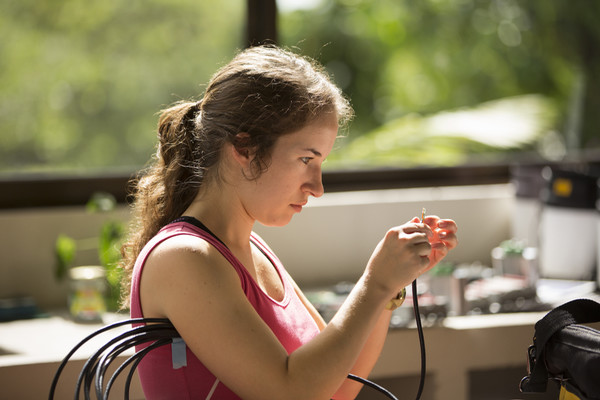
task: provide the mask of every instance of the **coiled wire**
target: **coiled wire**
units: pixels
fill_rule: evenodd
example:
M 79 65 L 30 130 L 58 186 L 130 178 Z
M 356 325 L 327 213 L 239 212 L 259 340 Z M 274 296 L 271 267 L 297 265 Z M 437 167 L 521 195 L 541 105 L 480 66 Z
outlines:
M 79 400 L 82 389 L 85 400 L 91 400 L 91 387 L 93 381 L 96 398 L 104 400 L 108 398 L 111 389 L 117 377 L 132 364 L 125 383 L 124 399 L 129 400 L 130 385 L 136 368 L 143 357 L 150 351 L 158 347 L 172 343 L 174 339 L 181 337 L 168 319 L 160 318 L 137 318 L 120 321 L 106 326 L 92 333 L 75 345 L 62 361 L 55 374 L 49 392 L 49 399 L 53 400 L 60 376 L 67 363 L 76 352 L 86 343 L 95 337 L 110 330 L 129 324 L 147 324 L 135 327 L 115 337 L 102 346 L 92 355 L 88 358 L 79 374 L 74 391 L 74 399 Z M 114 372 L 106 385 L 104 384 L 106 372 L 110 365 L 125 351 L 135 346 L 151 342 L 149 346 L 126 359 Z

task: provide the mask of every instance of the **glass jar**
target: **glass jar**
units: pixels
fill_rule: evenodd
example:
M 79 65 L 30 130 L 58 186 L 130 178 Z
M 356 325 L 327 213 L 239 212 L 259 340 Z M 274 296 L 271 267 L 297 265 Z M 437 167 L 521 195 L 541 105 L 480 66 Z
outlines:
M 69 310 L 71 315 L 75 320 L 83 322 L 101 322 L 103 314 L 106 312 L 106 302 L 104 296 L 107 288 L 105 270 L 100 266 L 82 266 L 70 269 L 69 274 L 70 279 Z

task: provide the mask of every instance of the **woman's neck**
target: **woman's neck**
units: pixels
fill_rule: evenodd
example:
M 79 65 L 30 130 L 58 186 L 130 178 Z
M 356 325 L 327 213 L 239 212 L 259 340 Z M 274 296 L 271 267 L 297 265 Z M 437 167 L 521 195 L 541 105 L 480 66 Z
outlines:
M 200 221 L 218 237 L 225 242 L 228 247 L 242 249 L 249 248 L 249 241 L 253 226 L 255 221 L 250 218 L 234 191 L 229 191 L 223 190 L 223 186 L 217 185 L 212 186 L 217 186 L 206 190 L 201 190 L 183 214 L 194 217 Z

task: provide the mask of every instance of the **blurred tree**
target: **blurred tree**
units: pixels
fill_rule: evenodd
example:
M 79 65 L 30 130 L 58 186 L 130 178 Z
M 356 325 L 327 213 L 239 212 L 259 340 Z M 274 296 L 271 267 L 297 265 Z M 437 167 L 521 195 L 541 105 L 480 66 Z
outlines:
M 283 44 L 298 47 L 305 53 L 322 61 L 352 100 L 357 116 L 350 132 L 350 140 L 376 129 L 381 140 L 381 126 L 400 126 L 392 122 L 399 118 L 410 118 L 411 114 L 429 115 L 443 111 L 475 106 L 486 101 L 527 94 L 537 94 L 547 97 L 556 110 L 548 110 L 552 123 L 547 132 L 557 130 L 566 136 L 570 126 L 577 129 L 577 102 L 573 103 L 573 93 L 580 96 L 584 117 L 582 146 L 596 143 L 600 134 L 600 123 L 597 111 L 600 92 L 597 88 L 598 54 L 592 50 L 600 46 L 600 3 L 583 0 L 568 2 L 549 2 L 541 0 L 426 0 L 413 2 L 350 0 L 322 0 L 316 9 L 289 11 L 280 17 L 280 37 Z M 475 146 L 472 151 L 489 152 L 489 147 Z M 454 147 L 465 146 L 460 137 Z M 577 91 L 583 80 L 586 86 Z M 372 164 L 381 164 L 381 160 L 374 160 Z M 393 160 L 388 151 L 386 159 Z M 532 150 L 529 144 L 524 150 Z M 350 151 L 342 155 L 349 157 Z
M 600 2 L 592 2 L 578 0 L 567 2 L 546 2 L 540 8 L 538 2 L 521 1 L 521 5 L 531 20 L 532 30 L 539 40 L 539 53 L 550 54 L 548 67 L 555 86 L 561 88 L 561 94 L 568 100 L 566 125 L 564 129 L 569 148 L 591 147 L 600 147 L 600 54 L 598 50 L 600 46 Z M 565 80 L 564 65 L 556 65 L 560 63 L 566 64 L 574 76 L 571 82 Z
M 570 149 L 600 147 L 600 53 L 594 50 L 600 45 L 600 2 L 581 0 L 548 2 L 544 0 L 430 0 L 402 2 L 394 0 L 315 0 L 293 3 L 302 8 L 280 7 L 279 41 L 321 61 L 352 100 L 357 116 L 350 130 L 350 140 L 376 130 L 381 143 L 382 128 L 394 136 L 399 126 L 409 126 L 395 120 L 459 109 L 502 98 L 531 94 L 546 96 L 555 109 L 552 129 L 561 133 L 561 139 Z M 152 155 L 155 138 L 155 112 L 176 100 L 198 96 L 212 73 L 243 45 L 245 6 L 240 0 L 152 0 L 140 1 L 93 0 L 82 2 L 75 0 L 6 0 L 0 4 L 0 74 L 0 171 L 112 168 L 137 169 Z M 463 152 L 489 151 L 489 145 L 465 147 L 463 138 L 458 139 Z M 531 150 L 531 142 L 524 149 Z
M 230 58 L 234 50 L 241 47 L 243 38 L 244 3 L 239 0 L 172 1 L 156 0 L 91 0 L 83 2 L 76 0 L 7 0 L 0 4 L 0 101 L 0 170 L 9 171 L 21 170 L 99 168 L 138 168 L 150 158 L 155 142 L 155 115 L 158 110 L 174 101 L 199 95 L 204 84 L 217 67 Z

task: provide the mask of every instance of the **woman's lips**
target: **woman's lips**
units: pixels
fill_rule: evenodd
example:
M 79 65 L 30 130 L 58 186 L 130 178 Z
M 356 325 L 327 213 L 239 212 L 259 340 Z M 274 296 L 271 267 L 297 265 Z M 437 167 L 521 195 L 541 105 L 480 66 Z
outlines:
M 294 210 L 294 211 L 299 213 L 301 212 L 304 205 L 306 205 L 306 202 L 299 204 L 291 204 L 291 206 Z

